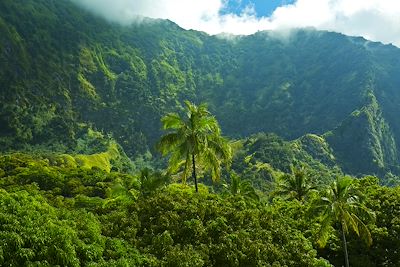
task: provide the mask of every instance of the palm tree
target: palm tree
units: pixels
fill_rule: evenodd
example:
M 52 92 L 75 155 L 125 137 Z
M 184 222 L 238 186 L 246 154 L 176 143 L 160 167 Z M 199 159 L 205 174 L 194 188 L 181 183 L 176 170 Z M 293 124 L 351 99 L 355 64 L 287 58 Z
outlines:
M 128 204 L 134 201 L 138 198 L 140 194 L 144 196 L 149 195 L 159 188 L 166 185 L 169 181 L 169 176 L 164 175 L 160 172 L 152 170 L 146 167 L 140 171 L 140 173 L 136 176 L 125 175 L 122 177 L 118 177 L 113 183 L 113 184 L 108 192 L 108 196 L 106 201 L 104 202 L 104 206 L 110 205 L 115 203 L 119 203 Z
M 164 175 L 160 172 L 156 171 L 154 171 L 146 167 L 146 168 L 142 169 L 139 174 L 138 176 L 140 184 L 140 190 L 143 196 L 144 195 L 148 195 L 155 191 L 156 189 L 161 187 L 165 185 L 169 182 L 169 177 L 168 175 Z
M 213 117 L 207 109 L 206 103 L 197 106 L 188 101 L 185 101 L 186 111 L 185 115 L 181 116 L 175 113 L 170 113 L 161 119 L 164 130 L 170 131 L 162 137 L 158 145 L 159 149 L 163 155 L 171 154 L 169 161 L 169 172 L 175 172 L 183 167 L 182 181 L 185 183 L 188 176 L 191 170 L 195 184 L 196 192 L 198 191 L 196 167 L 200 166 L 205 170 L 211 170 L 211 175 L 213 180 L 218 180 L 220 177 L 221 163 L 231 164 L 232 154 L 231 148 L 227 140 L 221 136 L 221 131 L 218 123 L 214 116 Z
M 257 201 L 259 201 L 259 197 L 250 181 L 246 180 L 242 180 L 239 175 L 237 175 L 234 171 L 230 171 L 230 184 L 228 185 L 224 184 L 224 187 L 228 189 L 229 193 L 232 195 L 240 195 L 247 199 L 251 199 Z
M 281 181 L 278 185 L 278 188 L 275 194 L 280 195 L 284 195 L 291 199 L 296 199 L 302 201 L 307 194 L 312 190 L 316 188 L 309 184 L 306 171 L 303 166 L 302 168 L 291 167 L 292 173 L 290 174 L 284 174 L 281 179 Z
M 139 191 L 140 186 L 137 181 L 136 177 L 129 175 L 124 175 L 116 178 L 107 193 L 107 198 L 104 202 L 103 207 L 115 205 L 117 203 L 119 205 L 127 205 L 133 201 L 137 199 Z
M 375 217 L 372 211 L 363 206 L 361 202 L 360 196 L 352 184 L 353 180 L 349 177 L 345 176 L 336 179 L 324 193 L 322 197 L 314 204 L 314 208 L 318 211 L 322 213 L 322 224 L 319 237 L 318 242 L 321 247 L 324 247 L 329 237 L 329 228 L 335 223 L 339 223 L 341 228 L 340 230 L 342 238 L 343 248 L 345 259 L 345 266 L 349 267 L 349 263 L 347 247 L 346 234 L 352 229 L 359 237 L 360 235 L 369 246 L 372 242 L 371 234 L 363 220 L 374 220 Z

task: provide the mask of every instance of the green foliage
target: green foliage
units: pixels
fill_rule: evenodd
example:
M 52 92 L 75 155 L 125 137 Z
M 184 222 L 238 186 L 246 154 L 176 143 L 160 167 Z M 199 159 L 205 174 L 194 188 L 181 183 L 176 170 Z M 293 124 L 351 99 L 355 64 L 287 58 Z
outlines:
M 399 206 L 400 201 L 399 188 L 381 187 L 373 176 L 358 180 L 351 180 L 351 188 L 347 187 L 349 180 L 345 179 L 344 188 L 340 181 L 323 195 L 323 199 L 313 191 L 304 202 L 274 198 L 268 203 L 253 201 L 254 190 L 247 181 L 238 175 L 231 175 L 231 182 L 228 187 L 230 194 L 212 194 L 207 186 L 200 184 L 198 193 L 191 187 L 181 184 L 166 185 L 167 181 L 158 171 L 144 170 L 136 176 L 114 172 L 108 173 L 99 169 L 90 170 L 70 165 L 52 165 L 52 161 L 42 157 L 22 154 L 0 156 L 0 203 L 2 208 L 0 212 L 2 245 L 0 255 L 1 265 L 10 266 L 41 265 L 86 266 L 119 266 L 123 265 L 144 266 L 290 266 L 331 266 L 321 256 L 338 265 L 342 264 L 340 239 L 335 230 L 341 226 L 333 221 L 342 215 L 340 206 L 364 221 L 373 240 L 372 247 L 360 242 L 356 232 L 347 231 L 347 240 L 352 266 L 397 266 L 399 262 L 398 255 Z M 317 199 L 323 200 L 319 204 L 333 202 L 332 194 L 344 202 L 338 206 L 337 213 L 322 213 L 334 215 L 331 220 L 323 220 L 329 216 L 313 218 L 310 214 Z M 317 248 L 315 241 L 319 235 L 321 224 L 327 226 L 330 239 L 324 249 Z M 365 216 L 369 213 L 355 213 L 359 206 L 356 200 L 362 200 L 366 207 L 376 213 L 376 225 Z M 361 222 L 348 215 L 349 223 L 345 229 L 350 230 L 356 225 L 361 236 L 365 229 Z M 365 198 L 352 194 L 357 188 Z M 265 195 L 257 191 L 264 200 Z
M 107 184 L 112 182 L 119 177 L 123 180 L 135 180 L 131 175 L 115 173 L 108 173 L 98 168 L 89 169 L 77 167 L 76 165 L 70 165 L 60 164 L 60 161 L 52 159 L 54 158 L 58 159 L 58 156 L 49 159 L 41 156 L 34 156 L 23 154 L 12 154 L 0 156 L 0 167 L 4 172 L 3 177 L 0 181 L 0 185 L 11 188 L 15 185 L 24 185 L 34 183 L 38 185 L 41 190 L 51 190 L 54 195 L 62 195 L 66 197 L 75 196 L 81 194 L 94 197 L 104 197 L 107 193 Z M 59 157 L 65 158 L 66 154 Z M 73 159 L 70 155 L 68 157 Z
M 396 61 L 400 56 L 399 49 L 367 41 L 361 38 L 352 38 L 335 33 L 306 30 L 292 31 L 288 43 L 272 32 L 261 32 L 253 35 L 230 40 L 193 31 L 186 31 L 169 21 L 158 20 L 124 27 L 109 23 L 77 7 L 72 1 L 34 0 L 3 0 L 0 5 L 0 104 L 0 144 L 3 151 L 39 145 L 52 149 L 57 148 L 68 154 L 93 154 L 77 150 L 82 136 L 81 125 L 85 124 L 112 136 L 119 143 L 130 158 L 137 158 L 149 151 L 154 152 L 154 145 L 161 136 L 159 119 L 165 114 L 179 109 L 182 99 L 209 103 L 210 110 L 217 116 L 224 133 L 232 137 L 242 137 L 259 132 L 273 132 L 288 139 L 302 138 L 291 144 L 294 149 L 307 147 L 305 151 L 324 165 L 339 163 L 346 172 L 356 175 L 368 173 L 384 177 L 390 170 L 396 177 L 399 173 L 397 150 L 400 128 L 397 118 L 400 96 L 396 88 L 400 81 Z M 289 172 L 287 155 L 278 155 L 285 172 Z M 324 134 L 334 152 L 317 136 Z M 315 160 L 312 169 L 321 168 Z M 351 134 L 356 129 L 359 134 Z M 306 135 L 313 132 L 319 135 Z
M 163 128 L 170 131 L 162 137 L 158 145 L 159 149 L 163 155 L 171 154 L 169 161 L 169 171 L 172 173 L 178 172 L 183 166 L 182 181 L 185 184 L 191 170 L 192 171 L 196 189 L 197 192 L 197 181 L 196 172 L 200 167 L 205 171 L 210 171 L 213 180 L 218 181 L 221 175 L 221 165 L 225 163 L 228 167 L 231 163 L 232 153 L 228 140 L 221 136 L 221 131 L 217 121 L 208 111 L 205 103 L 197 106 L 188 101 L 185 101 L 186 111 L 186 115 L 182 117 L 175 113 L 171 113 L 162 118 Z
M 283 175 L 278 181 L 277 189 L 274 194 L 286 196 L 289 199 L 296 199 L 300 201 L 307 197 L 311 190 L 316 188 L 309 183 L 307 175 L 307 171 L 303 168 L 292 167 L 292 173 Z
M 147 195 L 151 194 L 151 193 L 155 192 L 155 190 L 165 185 L 169 182 L 169 178 L 170 179 L 168 175 L 163 175 L 162 173 L 153 171 L 148 168 L 144 168 L 139 174 L 140 188 L 142 194 Z
M 298 231 L 285 222 L 285 218 L 277 219 L 272 218 L 264 208 L 255 208 L 235 197 L 225 199 L 213 194 L 200 190 L 198 194 L 192 189 L 183 185 L 171 185 L 171 186 L 141 203 L 139 211 L 144 231 L 141 244 L 147 246 L 146 250 L 150 251 L 169 264 L 179 262 L 177 256 L 180 260 L 180 266 L 189 266 L 195 262 L 201 266 L 319 266 L 325 261 L 316 259 L 316 254 L 308 240 Z M 184 252 L 188 253 L 183 258 Z
M 374 173 L 384 177 L 385 173 L 391 169 L 396 170 L 398 163 L 397 147 L 393 133 L 388 124 L 383 116 L 381 108 L 373 92 L 368 92 L 366 101 L 366 105 L 361 108 L 356 110 L 334 130 L 326 134 L 325 137 L 334 150 L 344 171 L 360 175 L 370 174 Z M 370 164 L 365 164 L 367 162 Z
M 241 141 L 243 145 L 237 149 L 233 161 L 232 168 L 240 175 L 253 182 L 256 187 L 265 191 L 269 191 L 273 190 L 273 183 L 280 180 L 282 176 L 293 177 L 290 175 L 293 166 L 303 166 L 307 173 L 308 178 L 310 182 L 316 185 L 324 185 L 330 183 L 337 175 L 341 174 L 341 170 L 337 165 L 335 159 L 329 146 L 323 138 L 315 135 L 307 135 L 293 141 L 286 141 L 279 137 L 273 134 L 268 134 L 261 133 L 252 136 Z
M 349 177 L 342 177 L 335 180 L 322 196 L 319 202 L 316 203 L 316 210 L 322 209 L 322 220 L 321 237 L 319 241 L 322 246 L 325 244 L 327 236 L 325 234 L 326 228 L 333 224 L 331 222 L 338 222 L 342 228 L 342 231 L 347 234 L 352 229 L 356 234 L 361 236 L 367 244 L 371 244 L 372 240 L 371 236 L 362 219 L 366 219 L 373 222 L 374 214 L 364 206 L 361 204 L 359 193 L 356 192 L 354 187 L 352 184 L 353 180 Z
M 239 38 L 234 41 L 193 31 L 186 31 L 171 22 L 162 20 L 125 27 L 109 23 L 82 10 L 68 0 L 1 0 L 0 5 L 0 151 L 26 151 L 0 156 L 0 266 L 330 266 L 326 259 L 339 267 L 342 263 L 340 238 L 336 231 L 341 225 L 335 221 L 342 212 L 327 221 L 329 238 L 325 248 L 317 248 L 316 241 L 322 221 L 309 215 L 313 202 L 319 195 L 313 191 L 303 202 L 272 198 L 266 193 L 273 190 L 273 181 L 291 171 L 290 166 L 305 166 L 311 182 L 317 185 L 329 184 L 343 170 L 354 175 L 377 174 L 386 184 L 397 185 L 400 173 L 398 152 L 400 136 L 399 112 L 400 54 L 397 48 L 334 33 L 305 30 L 294 31 L 286 43 L 269 31 Z M 224 132 L 232 137 L 244 138 L 236 142 L 233 168 L 237 174 L 226 180 L 230 194 L 212 194 L 213 189 L 200 184 L 198 195 L 186 185 L 168 184 L 170 177 L 153 168 L 159 167 L 153 146 L 161 136 L 160 119 L 166 114 L 180 110 L 182 99 L 209 103 L 209 110 L 216 115 Z M 365 195 L 363 203 L 376 214 L 376 223 L 352 216 L 359 197 L 344 198 L 341 206 L 352 207 L 345 217 L 348 221 L 346 235 L 352 266 L 399 266 L 400 192 L 398 187 L 381 187 L 376 178 L 367 177 L 351 184 Z M 374 242 L 372 247 L 360 242 L 357 234 L 361 229 L 369 232 Z M 202 163 L 218 162 L 210 152 Z M 333 203 L 332 190 L 326 196 L 324 204 Z M 293 141 L 270 134 L 249 135 L 259 132 L 273 132 Z M 219 167 L 211 172 L 219 177 Z M 217 120 L 207 112 L 209 121 Z
M 78 74 L 78 81 L 80 82 L 80 86 L 84 93 L 88 95 L 88 96 L 94 100 L 98 100 L 99 97 L 94 86 L 81 74 Z
M 321 212 L 321 228 L 319 233 L 318 242 L 321 247 L 325 246 L 328 238 L 329 238 L 329 228 L 335 223 L 339 224 L 342 238 L 346 266 L 349 267 L 349 261 L 347 247 L 347 243 L 345 235 L 351 230 L 355 232 L 359 236 L 370 246 L 372 243 L 372 237 L 366 223 L 374 221 L 375 215 L 371 210 L 364 206 L 360 199 L 360 195 L 356 190 L 353 184 L 353 180 L 349 177 L 341 177 L 334 181 L 331 185 L 324 193 L 314 204 L 314 210 Z
M 99 170 L 89 170 L 68 166 L 52 166 L 46 159 L 20 154 L 14 154 L 0 157 L 0 167 L 3 171 L 0 186 L 0 203 L 3 208 L 0 212 L 2 244 L 0 258 L 2 265 L 11 266 L 39 265 L 88 266 L 118 266 L 126 264 L 136 266 L 319 266 L 329 266 L 325 260 L 319 259 L 309 240 L 305 238 L 300 229 L 288 223 L 289 217 L 276 217 L 271 214 L 272 207 L 267 208 L 249 199 L 250 194 L 220 195 L 209 192 L 206 186 L 200 185 L 198 194 L 194 189 L 182 184 L 176 184 L 160 187 L 157 179 L 158 173 L 145 170 L 137 177 L 113 172 L 109 173 Z
M 224 185 L 227 189 L 228 192 L 234 196 L 237 195 L 243 196 L 245 198 L 257 201 L 261 200 L 260 199 L 255 189 L 250 181 L 246 180 L 242 181 L 239 175 L 237 175 L 234 171 L 230 171 L 230 184 L 228 185 L 224 184 Z
M 52 266 L 56 265 L 69 266 L 79 266 L 82 264 L 98 260 L 101 256 L 105 239 L 100 236 L 100 227 L 99 223 L 94 216 L 83 211 L 69 211 L 65 209 L 57 209 L 49 205 L 46 200 L 31 189 L 30 193 L 23 191 L 12 193 L 2 190 L 0 196 L 0 205 L 3 207 L 0 216 L 1 220 L 0 233 L 2 241 L 0 263 L 4 266 L 25 266 L 29 265 Z M 81 218 L 75 223 L 71 223 L 74 217 Z
M 111 163 L 113 160 L 117 160 L 120 155 L 119 153 L 117 144 L 113 143 L 112 142 L 109 146 L 108 150 L 105 152 L 100 153 L 91 155 L 76 155 L 74 158 L 78 166 L 82 167 L 83 168 L 91 169 L 95 167 L 110 173 L 112 167 Z
M 354 185 L 365 195 L 365 205 L 370 209 L 374 211 L 376 215 L 376 220 L 375 225 L 369 225 L 369 227 L 373 241 L 373 245 L 369 247 L 363 247 L 356 244 L 358 243 L 355 239 L 349 240 L 349 250 L 355 252 L 350 254 L 350 256 L 360 262 L 359 265 L 370 266 L 397 266 L 400 262 L 400 258 L 398 253 L 399 241 L 398 237 L 400 233 L 400 222 L 398 218 L 400 218 L 400 207 L 399 203 L 400 199 L 400 187 L 393 187 L 379 186 L 378 179 L 375 177 L 365 177 L 359 181 Z

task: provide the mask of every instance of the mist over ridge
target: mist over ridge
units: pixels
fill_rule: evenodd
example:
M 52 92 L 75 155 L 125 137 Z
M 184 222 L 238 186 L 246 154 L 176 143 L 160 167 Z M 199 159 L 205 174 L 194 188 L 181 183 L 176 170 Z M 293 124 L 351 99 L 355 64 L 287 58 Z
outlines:
M 220 13 L 229 5 L 229 1 L 215 0 L 198 1 L 194 0 L 173 0 L 149 1 L 143 0 L 96 0 L 70 0 L 84 8 L 111 21 L 127 25 L 134 23 L 141 23 L 143 17 L 169 19 L 184 28 L 202 31 L 212 34 L 229 33 L 246 35 L 265 30 L 283 30 L 309 27 L 313 27 L 319 30 L 329 30 L 353 36 L 362 36 L 367 39 L 400 46 L 400 30 L 398 16 L 400 12 L 400 4 L 390 0 L 355 1 L 351 0 L 299 0 L 277 7 L 269 17 L 257 15 L 253 5 L 245 6 L 240 13 Z

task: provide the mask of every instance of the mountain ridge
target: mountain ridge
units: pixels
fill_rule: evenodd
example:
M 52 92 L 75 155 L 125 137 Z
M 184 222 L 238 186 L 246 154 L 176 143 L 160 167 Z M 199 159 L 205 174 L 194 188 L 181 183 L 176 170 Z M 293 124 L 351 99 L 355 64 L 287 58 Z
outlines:
M 279 39 L 273 32 L 259 32 L 253 35 L 237 37 L 234 41 L 200 32 L 184 30 L 173 22 L 159 20 L 127 27 L 111 24 L 78 8 L 69 1 L 42 0 L 38 1 L 16 1 L 4 0 L 0 5 L 0 79 L 3 89 L 0 94 L 0 122 L 3 126 L 0 132 L 0 142 L 4 150 L 19 149 L 27 144 L 59 145 L 60 149 L 74 151 L 78 140 L 89 127 L 113 136 L 132 159 L 151 150 L 161 134 L 159 119 L 167 112 L 181 110 L 181 100 L 188 99 L 197 102 L 207 102 L 218 119 L 225 134 L 232 137 L 244 137 L 260 132 L 273 132 L 287 139 L 293 140 L 310 133 L 325 136 L 353 116 L 354 112 L 370 105 L 364 99 L 371 93 L 375 99 L 375 120 L 362 120 L 362 129 L 374 129 L 369 134 L 371 142 L 366 150 L 360 146 L 350 149 L 331 136 L 327 139 L 347 172 L 354 174 L 379 174 L 389 171 L 397 172 L 400 131 L 400 124 L 397 120 L 400 78 L 400 50 L 392 46 L 368 41 L 360 37 L 350 37 L 336 33 L 300 29 L 292 32 L 288 39 Z M 346 164 L 354 155 L 375 149 L 382 148 L 364 163 Z M 346 142 L 358 143 L 349 133 Z

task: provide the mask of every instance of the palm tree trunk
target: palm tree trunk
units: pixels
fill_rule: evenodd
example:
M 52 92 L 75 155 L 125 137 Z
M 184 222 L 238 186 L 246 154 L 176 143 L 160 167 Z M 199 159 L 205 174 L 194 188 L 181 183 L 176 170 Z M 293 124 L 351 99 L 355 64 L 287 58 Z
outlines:
M 343 221 L 342 224 L 342 230 L 341 228 L 342 236 L 343 247 L 345 258 L 345 267 L 349 267 L 349 261 L 348 257 L 347 244 L 346 240 L 345 233 L 343 225 Z
M 195 156 L 193 152 L 192 157 L 193 170 L 192 175 L 194 179 L 196 192 L 198 192 L 197 176 L 196 175 L 195 160 Z

